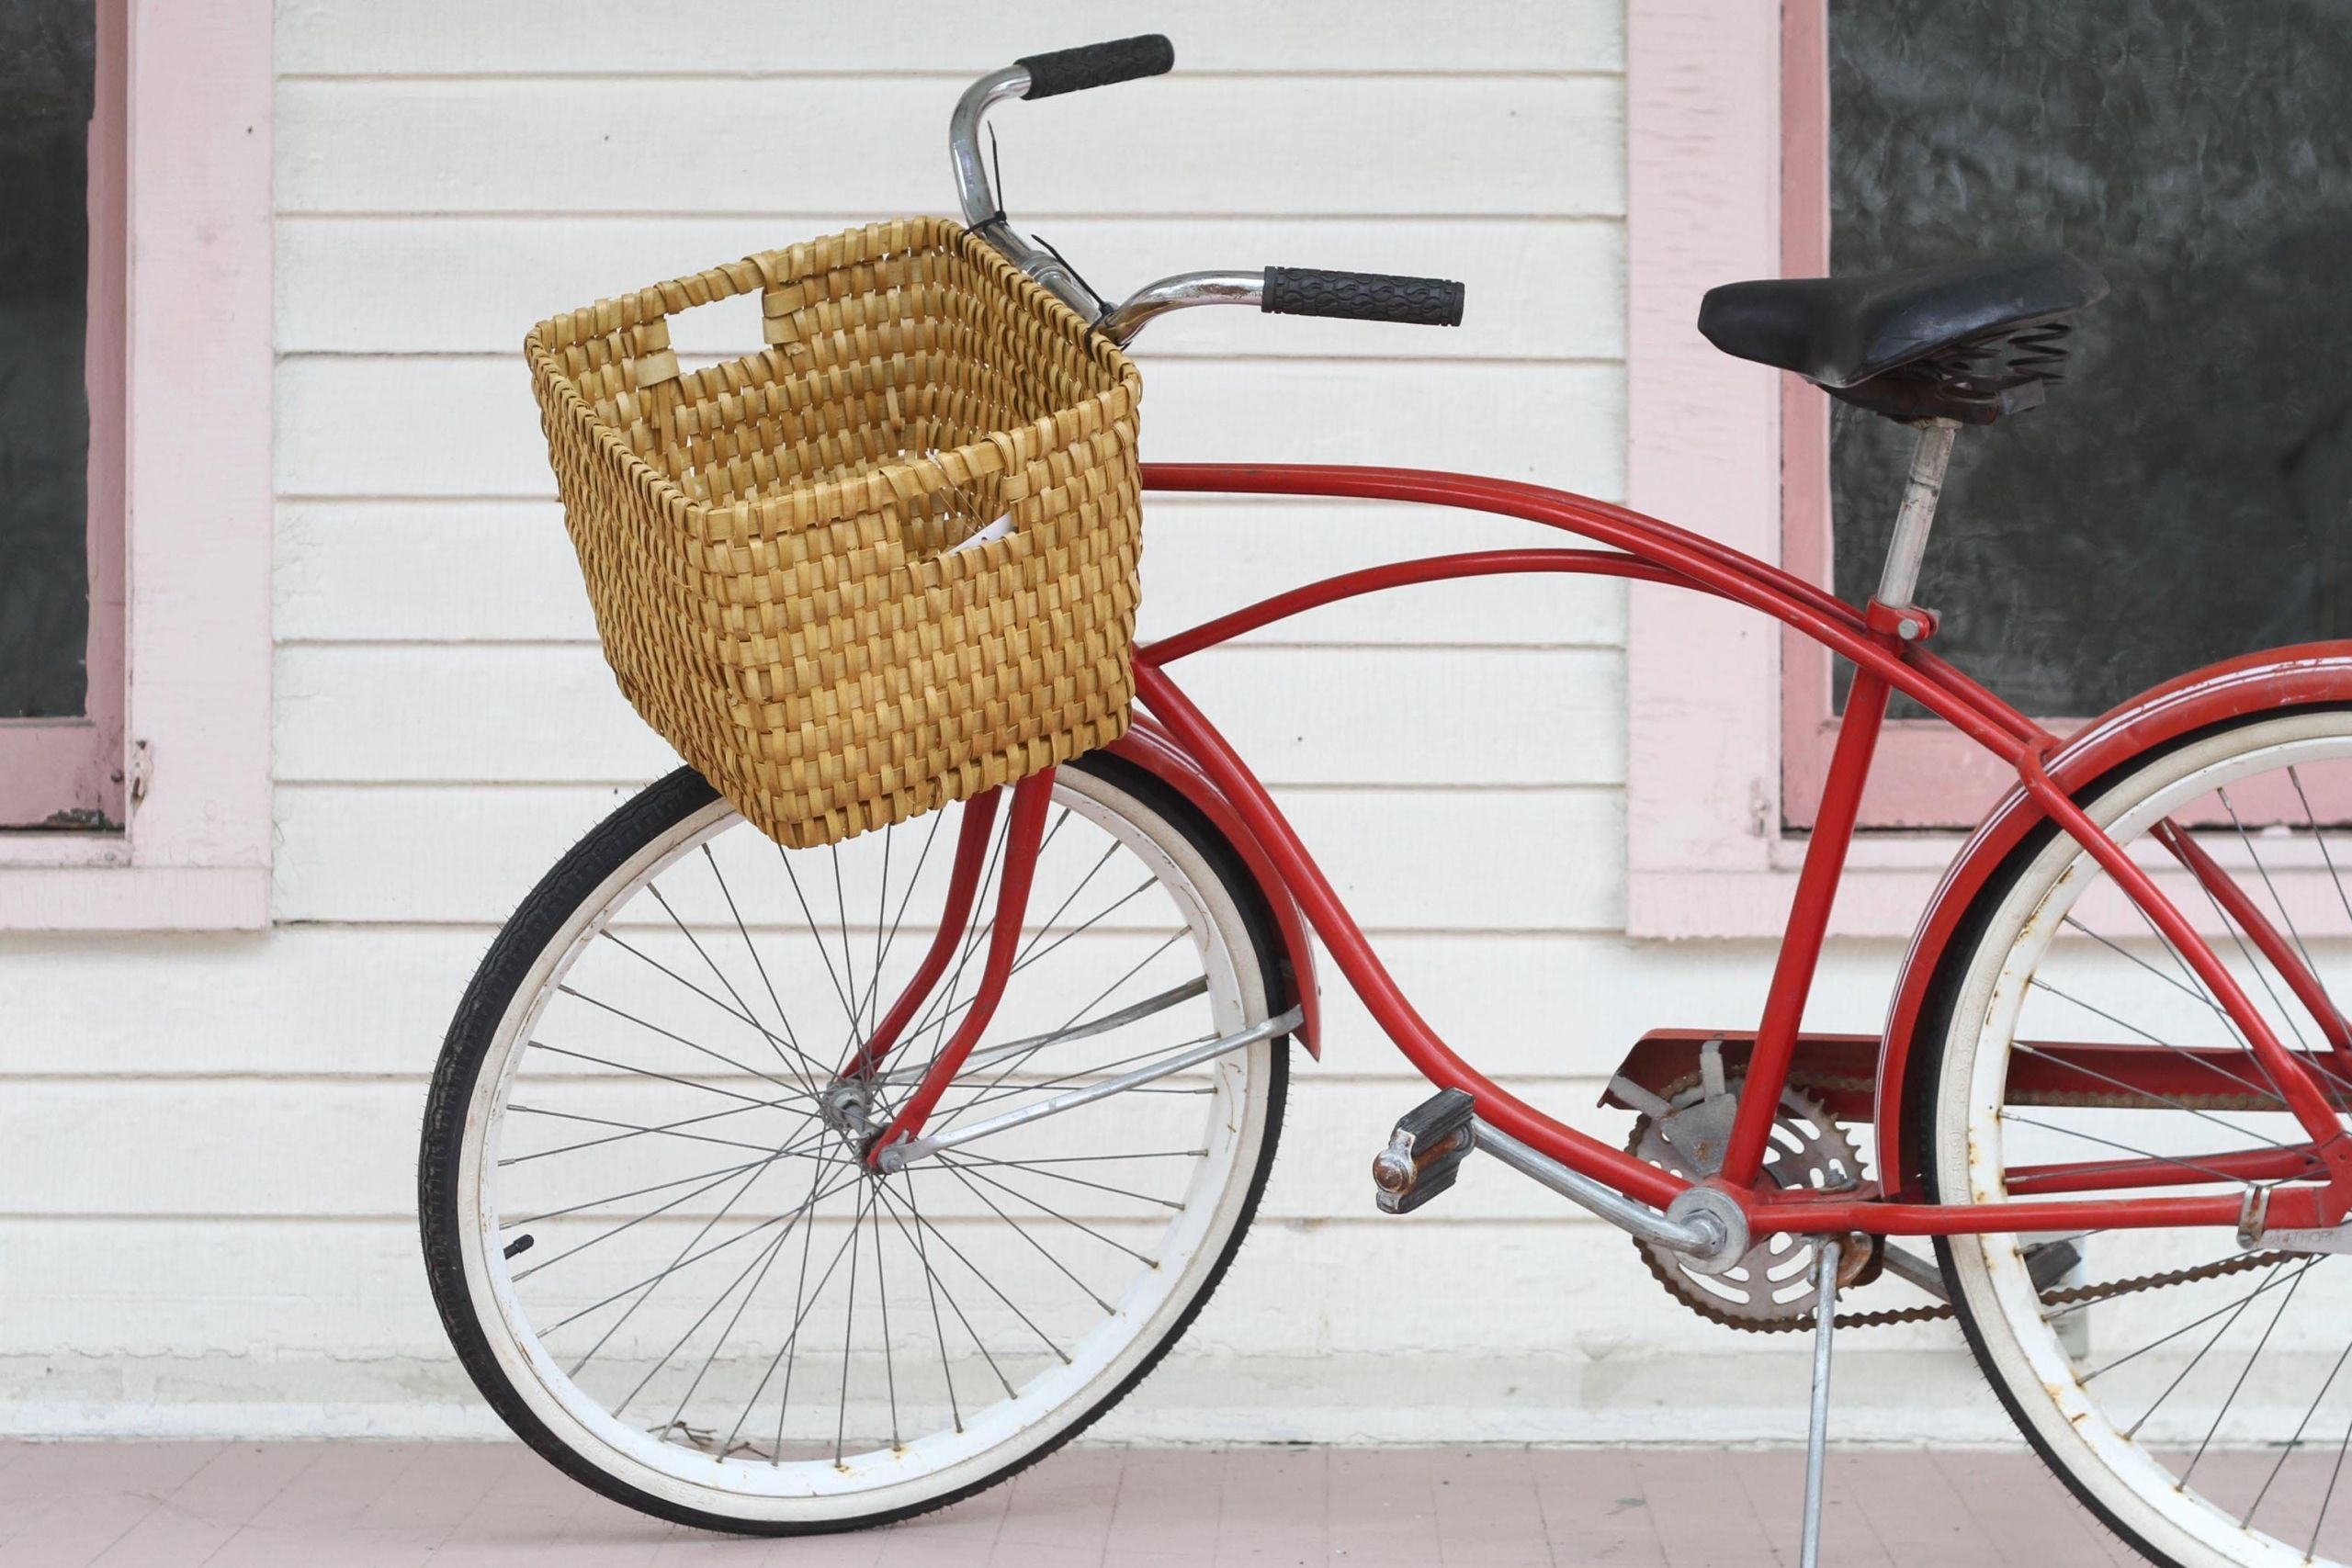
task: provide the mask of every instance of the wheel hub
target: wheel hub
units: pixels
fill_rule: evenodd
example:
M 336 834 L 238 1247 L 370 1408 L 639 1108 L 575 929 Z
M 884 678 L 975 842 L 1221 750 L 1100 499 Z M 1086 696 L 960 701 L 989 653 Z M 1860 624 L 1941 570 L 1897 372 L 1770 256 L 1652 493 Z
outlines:
M 842 1079 L 831 1084 L 820 1096 L 819 1114 L 826 1125 L 862 1151 L 875 1132 L 871 1113 L 872 1100 L 866 1081 L 860 1079 Z

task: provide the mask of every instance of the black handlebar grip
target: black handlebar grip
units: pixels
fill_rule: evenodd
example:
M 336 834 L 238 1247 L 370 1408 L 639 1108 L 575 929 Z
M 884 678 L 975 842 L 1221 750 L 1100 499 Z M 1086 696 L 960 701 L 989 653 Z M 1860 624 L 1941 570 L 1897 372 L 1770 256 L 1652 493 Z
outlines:
M 1151 34 L 1020 58 L 1014 63 L 1027 71 L 1031 83 L 1022 97 L 1032 100 L 1166 73 L 1174 66 L 1172 46 L 1166 36 Z
M 1437 326 L 1458 326 L 1462 321 L 1465 291 L 1463 283 L 1442 279 L 1314 269 L 1266 267 L 1261 309 L 1265 312 Z

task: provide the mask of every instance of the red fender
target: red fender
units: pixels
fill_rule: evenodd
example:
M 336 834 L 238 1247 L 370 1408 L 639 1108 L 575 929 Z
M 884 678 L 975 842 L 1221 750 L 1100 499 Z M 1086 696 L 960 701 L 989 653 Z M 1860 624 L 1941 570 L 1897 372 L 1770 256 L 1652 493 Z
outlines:
M 1313 947 L 1305 919 L 1260 840 L 1227 799 L 1170 736 L 1148 716 L 1137 712 L 1125 734 L 1104 750 L 1148 773 L 1180 794 L 1232 843 L 1256 882 L 1274 920 L 1283 949 L 1283 967 L 1291 994 L 1283 1006 L 1296 1005 L 1302 1010 L 1303 1022 L 1295 1036 L 1312 1056 L 1320 1060 L 1320 1008 Z
M 2068 739 L 2044 764 L 2052 781 L 2071 795 L 2138 753 L 2217 722 L 2308 702 L 2352 698 L 2352 641 L 2338 640 L 2267 650 L 2217 663 L 2176 678 L 2119 705 Z M 2010 852 L 2045 818 L 2018 787 L 1993 807 L 1957 853 L 1913 936 L 1900 973 L 1882 1042 L 1875 1092 L 1878 1169 L 1884 1187 L 1917 1197 L 1916 1179 L 1903 1145 L 1905 1077 L 1927 995 L 1952 935 L 1979 893 Z

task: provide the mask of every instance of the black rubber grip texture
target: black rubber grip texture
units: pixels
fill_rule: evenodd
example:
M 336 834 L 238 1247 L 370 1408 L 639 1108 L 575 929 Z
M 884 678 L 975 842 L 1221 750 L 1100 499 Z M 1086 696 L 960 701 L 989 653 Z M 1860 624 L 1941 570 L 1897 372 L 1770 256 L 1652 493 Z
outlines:
M 1261 308 L 1264 312 L 1438 326 L 1458 326 L 1462 321 L 1465 291 L 1463 283 L 1442 279 L 1302 268 L 1266 267 Z
M 1028 72 L 1031 83 L 1023 98 L 1032 100 L 1166 73 L 1174 66 L 1173 47 L 1166 37 L 1155 33 L 1022 58 L 1014 62 Z

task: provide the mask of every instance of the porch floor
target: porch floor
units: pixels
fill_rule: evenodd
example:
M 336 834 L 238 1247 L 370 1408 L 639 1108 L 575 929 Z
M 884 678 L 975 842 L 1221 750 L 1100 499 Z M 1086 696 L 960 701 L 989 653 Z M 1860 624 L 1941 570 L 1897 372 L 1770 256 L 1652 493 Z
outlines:
M 1204 1568 L 1231 1564 L 1637 1564 L 1717 1568 L 1795 1562 L 1801 1450 L 1635 1450 L 1072 1449 L 1006 1485 L 918 1521 L 854 1535 L 777 1540 L 727 1540 L 645 1519 L 574 1485 L 518 1444 L 338 1443 L 0 1444 L 0 1564 L 44 1568 L 300 1565 L 503 1568 L 516 1564 L 956 1568 Z M 2138 1561 L 2099 1530 L 2029 1455 L 2012 1450 L 1848 1449 L 1832 1456 L 1824 1561 L 1846 1568 L 1864 1565 L 2120 1563 Z

